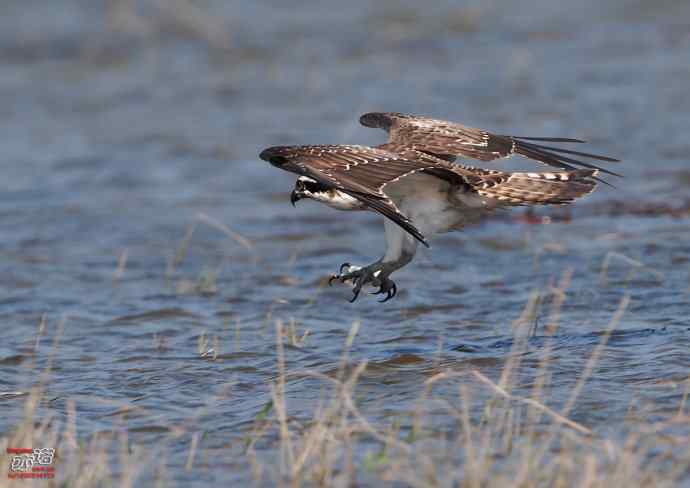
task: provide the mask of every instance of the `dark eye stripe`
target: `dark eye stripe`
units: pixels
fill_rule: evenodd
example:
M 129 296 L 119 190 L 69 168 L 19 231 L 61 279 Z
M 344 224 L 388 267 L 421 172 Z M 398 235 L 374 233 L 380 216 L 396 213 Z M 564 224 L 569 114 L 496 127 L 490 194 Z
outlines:
M 312 193 L 327 191 L 331 188 L 327 186 L 318 182 L 313 181 L 304 181 L 304 188 Z

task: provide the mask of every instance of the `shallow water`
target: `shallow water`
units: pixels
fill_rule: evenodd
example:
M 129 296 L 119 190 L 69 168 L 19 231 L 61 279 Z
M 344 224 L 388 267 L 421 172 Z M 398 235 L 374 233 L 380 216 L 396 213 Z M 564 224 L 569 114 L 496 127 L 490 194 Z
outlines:
M 0 148 L 5 176 L 0 194 L 2 339 L 0 346 L 0 393 L 26 392 L 52 356 L 52 371 L 41 413 L 65 417 L 70 399 L 76 402 L 79 438 L 124 425 L 132 440 L 154 450 L 166 443 L 168 480 L 251 480 L 250 468 L 236 457 L 257 415 L 271 398 L 269 382 L 276 379 L 275 319 L 291 322 L 305 342 L 284 352 L 287 370 L 335 373 L 353 320 L 361 324 L 349 362 L 369 361 L 358 388 L 362 408 L 374 420 L 413 410 L 425 380 L 441 368 L 457 371 L 477 370 L 496 379 L 513 351 L 513 327 L 535 290 L 544 291 L 572 273 L 556 329 L 549 329 L 552 298 L 547 297 L 531 320 L 534 330 L 523 351 L 523 381 L 513 393 L 528 396 L 542 356 L 551 355 L 549 405 L 563 405 L 624 296 L 631 300 L 570 417 L 615 439 L 627 429 L 622 420 L 632 405 L 644 404 L 649 419 L 677 410 L 690 364 L 690 141 L 690 21 L 688 2 L 668 1 L 660 12 L 641 2 L 551 2 L 536 0 L 505 4 L 439 2 L 431 11 L 415 3 L 364 2 L 287 4 L 280 2 L 208 2 L 212 20 L 227 28 L 231 49 L 221 49 L 178 27 L 154 8 L 142 8 L 140 24 L 105 23 L 102 9 L 93 2 L 58 0 L 48 3 L 5 2 L 0 19 L 0 109 L 3 131 Z M 379 109 L 435 115 L 504 133 L 579 137 L 591 141 L 591 150 L 626 160 L 614 169 L 626 175 L 570 209 L 538 210 L 537 217 L 553 215 L 553 224 L 535 226 L 520 209 L 459 233 L 438 237 L 395 277 L 400 294 L 385 305 L 366 295 L 351 306 L 346 286 L 325 287 L 325 278 L 345 261 L 366 265 L 384 249 L 380 217 L 342 214 L 309 202 L 288 205 L 294 176 L 279 172 L 256 157 L 264 146 L 292 143 L 378 143 L 384 135 L 356 125 L 360 113 Z M 321 392 L 317 380 L 295 376 L 286 385 L 290 416 L 308 420 Z M 204 433 L 203 448 L 222 452 L 197 473 L 184 467 L 194 433 Z M 0 433 L 8 433 L 22 417 L 25 395 L 0 397 Z M 525 159 L 498 164 L 502 168 L 533 168 Z M 184 435 L 172 435 L 171 426 L 184 426 Z M 136 407 L 135 413 L 121 415 L 122 406 Z

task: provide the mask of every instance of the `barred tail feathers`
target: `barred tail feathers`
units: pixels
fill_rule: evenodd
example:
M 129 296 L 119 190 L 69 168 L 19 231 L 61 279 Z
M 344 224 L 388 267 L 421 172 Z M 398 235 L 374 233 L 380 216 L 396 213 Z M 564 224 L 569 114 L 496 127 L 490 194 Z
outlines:
M 498 177 L 487 178 L 474 188 L 478 194 L 510 205 L 533 204 L 565 204 L 590 193 L 595 189 L 597 170 L 575 170 L 564 172 L 523 173 L 503 173 Z

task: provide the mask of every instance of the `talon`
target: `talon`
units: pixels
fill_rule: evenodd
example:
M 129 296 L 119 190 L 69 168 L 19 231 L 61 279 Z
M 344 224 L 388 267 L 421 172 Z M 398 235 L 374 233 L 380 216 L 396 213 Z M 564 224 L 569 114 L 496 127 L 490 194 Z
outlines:
M 369 294 L 385 296 L 380 302 L 384 302 L 389 300 L 395 296 L 397 292 L 397 288 L 394 282 L 387 278 L 386 270 L 379 262 L 364 267 L 352 266 L 348 261 L 340 265 L 339 274 L 330 276 L 328 283 L 331 287 L 333 282 L 337 280 L 343 283 L 351 281 L 353 286 L 353 295 L 349 302 L 353 303 L 359 298 L 362 288 L 366 285 L 370 285 L 379 288 Z
M 381 300 L 378 301 L 382 303 L 386 302 L 392 298 L 397 294 L 397 287 L 393 281 L 391 287 L 387 292 L 387 296 Z
M 366 279 L 364 275 L 359 275 L 361 276 L 356 277 L 354 284 L 355 284 L 353 291 L 354 295 L 351 301 L 352 304 L 358 297 L 362 288 L 365 283 Z

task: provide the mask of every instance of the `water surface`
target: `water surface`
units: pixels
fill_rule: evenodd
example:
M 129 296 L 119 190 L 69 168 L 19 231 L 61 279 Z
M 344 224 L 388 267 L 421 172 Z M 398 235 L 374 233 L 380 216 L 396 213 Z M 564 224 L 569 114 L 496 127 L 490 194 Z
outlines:
M 478 371 L 495 380 L 514 353 L 513 329 L 535 291 L 544 299 L 529 319 L 533 337 L 526 341 L 513 394 L 528 396 L 545 354 L 550 356 L 548 405 L 562 407 L 624 296 L 631 300 L 571 414 L 572 419 L 614 440 L 631 429 L 623 421 L 628 411 L 644 405 L 645 419 L 661 418 L 678 409 L 690 364 L 690 171 L 688 164 L 690 121 L 690 26 L 687 2 L 668 1 L 659 11 L 637 1 L 593 2 L 439 3 L 430 10 L 418 3 L 364 2 L 207 2 L 204 33 L 180 26 L 150 4 L 125 23 L 90 1 L 58 0 L 49 3 L 12 1 L 0 8 L 0 110 L 3 132 L 0 148 L 5 176 L 0 194 L 2 339 L 0 346 L 0 392 L 27 392 L 51 359 L 53 366 L 39 414 L 66 418 L 71 400 L 77 409 L 77 437 L 124 428 L 133 443 L 166 451 L 166 477 L 171 481 L 250 481 L 253 474 L 242 453 L 257 416 L 271 399 L 270 383 L 277 378 L 275 320 L 306 340 L 285 349 L 286 370 L 335 374 L 352 323 L 361 324 L 347 364 L 369 363 L 357 389 L 360 407 L 374 423 L 412 412 L 428 378 L 440 371 Z M 256 157 L 261 148 L 284 143 L 382 143 L 384 135 L 356 125 L 360 112 L 386 110 L 427 114 L 517 135 L 569 136 L 590 140 L 592 151 L 621 157 L 624 176 L 569 209 L 541 210 L 528 219 L 521 209 L 458 233 L 437 238 L 395 277 L 400 293 L 385 305 L 366 295 L 351 306 L 346 286 L 325 287 L 325 279 L 345 261 L 366 265 L 379 257 L 384 245 L 379 216 L 339 213 L 310 202 L 288 205 L 294 176 L 278 171 Z M 290 417 L 307 422 L 323 391 L 320 380 L 294 375 L 285 384 Z M 0 433 L 9 433 L 23 416 L 24 395 L 7 395 L 0 399 Z M 204 434 L 199 447 L 213 454 L 202 469 L 184 470 L 194 434 Z M 569 279 L 555 329 L 551 290 Z M 255 446 L 264 460 L 276 459 L 275 442 Z M 535 168 L 526 160 L 499 163 L 500 168 Z M 454 385 L 436 392 L 447 399 L 457 393 Z M 548 226 L 532 223 L 551 215 Z

